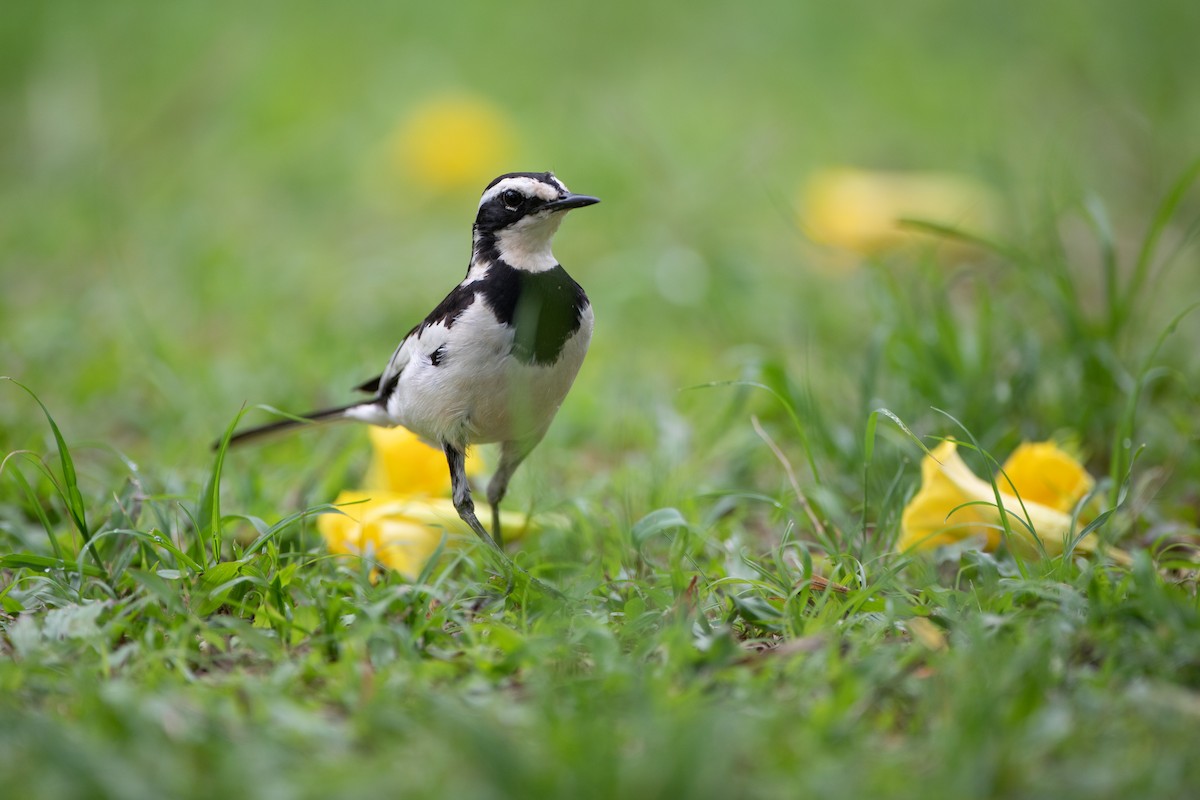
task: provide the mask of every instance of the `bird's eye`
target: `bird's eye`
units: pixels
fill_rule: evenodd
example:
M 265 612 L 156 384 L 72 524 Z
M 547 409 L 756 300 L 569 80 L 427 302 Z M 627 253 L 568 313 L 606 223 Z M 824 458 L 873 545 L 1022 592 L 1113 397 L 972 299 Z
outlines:
M 501 199 L 505 206 L 510 210 L 515 210 L 522 202 L 524 198 L 522 194 L 518 191 L 513 189 L 508 189 L 501 193 Z

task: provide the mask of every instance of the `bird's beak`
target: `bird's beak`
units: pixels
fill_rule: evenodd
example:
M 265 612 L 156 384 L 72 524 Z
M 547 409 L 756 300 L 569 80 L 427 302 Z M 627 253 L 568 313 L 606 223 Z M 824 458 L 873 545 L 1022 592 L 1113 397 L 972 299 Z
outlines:
M 542 210 L 556 211 L 563 211 L 595 204 L 600 202 L 599 198 L 578 194 L 569 194 L 564 197 L 548 203 L 542 207 Z

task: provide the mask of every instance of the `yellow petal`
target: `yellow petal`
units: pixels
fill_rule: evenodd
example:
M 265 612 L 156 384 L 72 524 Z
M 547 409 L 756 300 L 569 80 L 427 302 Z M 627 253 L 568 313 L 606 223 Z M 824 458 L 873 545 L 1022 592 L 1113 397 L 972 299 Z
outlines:
M 922 460 L 922 486 L 902 513 L 900 538 L 896 546 L 901 552 L 935 547 L 976 537 L 980 538 L 986 551 L 996 550 L 1002 540 L 1002 513 L 1006 517 L 1013 535 L 1009 542 L 1010 547 L 1027 558 L 1039 555 L 1038 539 L 1048 555 L 1061 554 L 1073 527 L 1071 515 L 1029 500 L 1020 501 L 1010 493 L 1001 492 L 999 508 L 992 486 L 975 475 L 957 453 L 956 443 L 948 441 L 941 444 Z M 1077 543 L 1075 549 L 1082 552 L 1094 552 L 1102 545 L 1093 532 Z M 1129 557 L 1120 551 L 1108 548 L 1107 553 L 1120 562 Z
M 335 502 L 342 512 L 322 514 L 317 519 L 318 530 L 332 553 L 354 555 L 375 560 L 411 578 L 417 576 L 445 536 L 447 547 L 458 547 L 465 540 L 472 541 L 475 536 L 461 519 L 448 498 L 420 498 L 380 491 L 370 492 L 349 490 L 341 492 Z M 515 512 L 502 512 L 501 518 L 506 540 L 516 540 L 537 529 L 528 516 Z
M 928 649 L 934 651 L 941 651 L 947 649 L 948 643 L 945 635 L 939 627 L 925 617 L 913 617 L 905 623 L 913 639 Z
M 1075 506 L 1094 486 L 1094 481 L 1079 462 L 1051 442 L 1021 444 L 1004 464 L 1003 471 L 1023 501 L 1032 501 L 1063 512 L 1071 512 Z
M 515 137 L 507 115 L 482 98 L 464 95 L 440 96 L 417 106 L 394 134 L 389 145 L 393 167 L 404 179 L 424 190 L 478 189 L 494 176 L 508 170 L 513 158 Z
M 987 524 L 998 516 L 979 505 L 960 506 L 973 500 L 990 498 L 973 496 L 959 485 L 977 479 L 958 455 L 955 442 L 947 441 L 938 445 L 921 463 L 922 481 L 920 489 L 905 508 L 901 522 L 902 533 L 897 546 L 901 552 L 911 549 L 929 549 L 979 536 L 984 542 L 984 549 L 994 550 L 1001 542 L 1001 533 Z
M 437 496 L 449 494 L 451 488 L 447 461 L 441 450 L 426 443 L 415 434 L 401 427 L 387 428 L 373 426 L 368 429 L 372 448 L 372 458 L 364 479 L 365 490 L 402 493 L 415 496 Z M 475 450 L 470 450 L 467 457 L 466 469 L 469 476 L 481 472 L 482 463 Z
M 977 233 L 991 231 L 995 226 L 996 202 L 992 193 L 986 186 L 964 175 L 933 172 L 890 172 L 842 168 L 822 170 L 810 177 L 801 192 L 801 226 L 813 241 L 864 255 L 875 255 L 929 237 L 899 224 L 901 219 L 916 219 L 939 223 Z
M 382 517 L 363 525 L 363 536 L 374 549 L 374 558 L 385 566 L 410 578 L 417 577 L 437 548 L 442 539 L 442 532 L 428 526 L 406 520 Z

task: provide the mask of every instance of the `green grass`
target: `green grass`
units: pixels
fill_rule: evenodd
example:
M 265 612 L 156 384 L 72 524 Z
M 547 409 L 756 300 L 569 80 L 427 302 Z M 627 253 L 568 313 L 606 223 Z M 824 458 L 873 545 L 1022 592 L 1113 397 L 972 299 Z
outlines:
M 523 3 L 419 11 L 368 3 L 338 13 L 316 4 L 131 8 L 70 2 L 19 5 L 0 16 L 0 375 L 0 530 L 0 776 L 12 797 L 648 797 L 1180 797 L 1200 781 L 1200 602 L 1197 598 L 1200 369 L 1197 100 L 1191 80 L 1200 15 L 1186 3 L 1065 2 L 1001 10 L 925 0 L 892 14 L 871 3 L 570 7 Z M 554 169 L 574 189 L 605 200 L 565 223 L 555 251 L 593 298 L 599 325 L 590 357 L 548 438 L 517 475 L 509 507 L 556 511 L 567 521 L 512 550 L 517 563 L 567 595 L 562 600 L 523 585 L 507 596 L 479 549 L 447 554 L 418 582 L 326 554 L 313 517 L 363 473 L 368 449 L 362 430 L 336 427 L 214 456 L 208 445 L 234 422 L 265 419 L 257 403 L 295 412 L 345 398 L 464 271 L 474 188 L 434 194 L 386 166 L 385 141 L 415 103 L 453 90 L 480 93 L 508 114 L 520 145 L 504 169 Z M 917 485 L 922 447 L 952 435 L 1001 460 L 1022 440 L 1066 441 L 1097 479 L 1098 534 L 1135 553 L 1132 567 L 955 550 L 917 559 L 894 554 L 901 512 Z M 1007 210 L 1000 231 L 939 231 L 946 239 L 986 233 L 986 244 L 948 259 L 921 251 L 836 271 L 795 225 L 798 186 L 812 169 L 839 164 L 965 171 L 993 185 Z M 845 595 L 812 589 L 813 571 L 848 587 Z M 989 461 L 964 447 L 964 458 L 983 475 Z M 680 275 L 701 284 L 673 297 Z

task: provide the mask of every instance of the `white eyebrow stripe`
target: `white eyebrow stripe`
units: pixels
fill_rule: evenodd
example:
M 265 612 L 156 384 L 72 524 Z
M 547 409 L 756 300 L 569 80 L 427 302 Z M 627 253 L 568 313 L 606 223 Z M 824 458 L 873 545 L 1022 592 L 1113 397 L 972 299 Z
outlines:
M 543 200 L 550 201 L 557 199 L 561 193 L 568 191 L 562 183 L 554 178 L 554 182 L 558 187 L 551 186 L 542 181 L 522 176 L 504 179 L 488 190 L 482 195 L 479 205 L 481 207 L 507 189 L 515 189 L 527 196 L 536 196 Z

